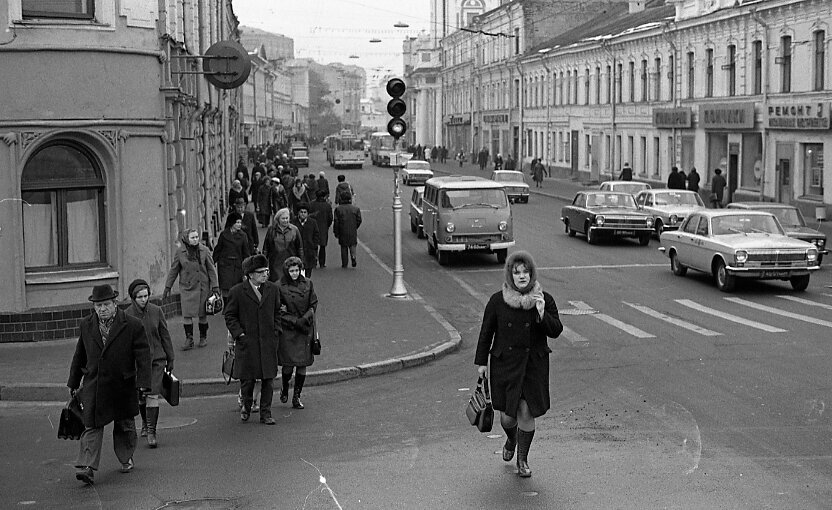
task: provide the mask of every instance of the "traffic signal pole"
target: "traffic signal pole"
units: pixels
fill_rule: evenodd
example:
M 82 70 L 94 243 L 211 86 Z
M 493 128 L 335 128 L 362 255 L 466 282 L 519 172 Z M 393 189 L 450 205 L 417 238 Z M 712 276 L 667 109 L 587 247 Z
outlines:
M 396 164 L 391 165 L 393 169 L 394 183 L 393 203 L 394 255 L 393 282 L 388 297 L 395 298 L 406 298 L 408 294 L 403 281 L 404 269 L 402 264 L 401 217 L 402 205 L 399 184 L 399 167 L 397 158 Z M 400 98 L 406 90 L 406 85 L 401 79 L 393 78 L 387 82 L 386 90 L 392 98 L 388 104 L 387 109 L 392 118 L 388 123 L 388 132 L 394 139 L 394 153 L 400 137 L 407 131 L 407 123 L 400 118 L 406 111 L 406 103 Z

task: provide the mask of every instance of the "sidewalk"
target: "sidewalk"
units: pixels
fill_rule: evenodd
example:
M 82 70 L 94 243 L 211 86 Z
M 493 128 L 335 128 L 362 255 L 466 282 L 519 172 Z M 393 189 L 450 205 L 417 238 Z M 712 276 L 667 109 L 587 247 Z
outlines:
M 360 377 L 382 374 L 428 362 L 458 349 L 461 340 L 458 332 L 420 298 L 392 299 L 385 296 L 392 283 L 392 276 L 359 247 L 358 268 L 339 268 L 336 244 L 328 249 L 333 264 L 325 269 L 315 268 L 312 278 L 318 298 L 318 322 L 323 352 L 309 369 L 306 385 L 319 385 Z M 69 397 L 66 384 L 76 339 L 33 343 L 0 344 L 0 400 L 23 401 L 64 401 Z M 220 371 L 222 356 L 227 344 L 223 315 L 209 317 L 208 346 L 187 351 L 179 350 L 185 341 L 181 317 L 170 318 L 168 324 L 176 351 L 174 372 L 183 382 L 182 397 L 238 392 L 239 384 L 225 385 Z

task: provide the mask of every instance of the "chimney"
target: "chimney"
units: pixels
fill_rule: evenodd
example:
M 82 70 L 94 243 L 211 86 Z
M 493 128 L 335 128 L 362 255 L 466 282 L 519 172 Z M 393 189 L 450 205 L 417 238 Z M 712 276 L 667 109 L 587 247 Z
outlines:
M 631 14 L 641 12 L 645 9 L 646 0 L 629 0 L 629 13 Z

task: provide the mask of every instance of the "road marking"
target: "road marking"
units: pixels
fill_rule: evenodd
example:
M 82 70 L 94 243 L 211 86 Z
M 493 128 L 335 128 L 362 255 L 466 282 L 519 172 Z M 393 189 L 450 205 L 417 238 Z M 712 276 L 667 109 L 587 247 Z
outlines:
M 468 293 L 473 297 L 479 301 L 485 306 L 488 302 L 491 297 L 481 293 L 476 290 L 466 282 L 456 275 L 450 272 L 445 272 L 449 276 Z
M 589 265 L 557 266 L 539 267 L 535 269 L 538 271 L 558 271 L 567 270 L 590 269 L 610 269 L 633 268 L 644 268 L 667 267 L 666 263 L 662 264 L 631 264 L 609 265 Z M 486 272 L 504 272 L 504 268 L 495 268 L 491 269 L 467 269 L 459 270 L 459 272 L 471 273 Z
M 566 326 L 564 326 L 562 331 L 561 336 L 565 338 L 573 345 L 585 345 L 589 344 L 589 340 L 574 331 Z
M 667 315 L 645 306 L 633 303 L 623 302 L 625 304 L 641 312 L 669 323 L 705 336 L 721 336 L 722 334 L 696 325 Z
M 725 299 L 731 302 L 743 305 L 752 308 L 770 313 L 787 317 L 806 322 L 827 327 L 832 328 L 832 322 L 823 320 L 808 316 L 785 311 L 764 305 L 751 302 L 740 298 L 726 297 Z
M 715 309 L 701 305 L 691 300 L 685 299 L 679 299 L 675 301 L 682 305 L 704 313 L 712 315 L 747 326 L 769 332 L 777 333 L 788 331 L 776 327 L 750 320 Z
M 781 298 L 810 306 L 814 306 L 819 307 L 826 309 L 832 310 L 832 305 L 824 304 L 825 303 L 820 303 L 805 299 L 787 295 L 780 295 L 777 297 Z
M 655 336 L 636 327 L 623 322 L 606 314 L 596 313 L 591 314 L 599 320 L 619 329 L 629 334 L 638 338 L 655 338 Z M 568 301 L 572 306 L 579 310 L 583 310 L 597 312 L 591 306 L 581 301 Z

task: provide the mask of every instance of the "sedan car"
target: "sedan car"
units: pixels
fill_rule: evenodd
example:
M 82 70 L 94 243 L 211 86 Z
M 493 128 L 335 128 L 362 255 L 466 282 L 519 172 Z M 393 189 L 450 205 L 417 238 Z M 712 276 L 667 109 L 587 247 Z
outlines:
M 820 265 L 824 255 L 828 253 L 826 246 L 827 237 L 824 233 L 807 226 L 805 219 L 799 209 L 792 205 L 769 202 L 735 202 L 728 204 L 728 208 L 765 211 L 775 215 L 788 236 L 815 244 L 818 250 L 818 265 Z
M 654 229 L 658 237 L 665 230 L 676 230 L 685 218 L 694 211 L 706 208 L 704 203 L 699 194 L 693 191 L 663 189 L 651 190 L 640 191 L 635 198 L 636 202 L 640 209 L 654 216 Z
M 528 203 L 529 197 L 529 185 L 526 183 L 524 173 L 517 171 L 502 170 L 492 171 L 491 179 L 504 185 L 505 190 L 508 197 L 511 202 L 520 201 L 524 203 Z
M 423 210 L 424 186 L 419 186 L 413 190 L 411 198 L 409 213 L 411 231 L 417 234 L 417 238 L 424 238 L 423 219 Z
M 677 231 L 664 231 L 660 237 L 661 245 L 659 249 L 669 257 L 672 272 L 678 276 L 684 276 L 689 268 L 695 270 L 712 274 L 718 289 L 728 293 L 734 289 L 738 278 L 765 280 L 789 280 L 794 290 L 803 291 L 808 287 L 811 272 L 818 269 L 818 251 L 815 245 L 787 236 L 777 220 L 771 213 L 747 210 L 727 209 L 705 209 L 693 213 L 685 220 Z
M 600 184 L 599 190 L 606 191 L 623 191 L 635 195 L 639 192 L 646 189 L 651 189 L 651 185 L 647 183 L 638 181 L 605 181 Z
M 578 232 L 584 233 L 588 243 L 593 244 L 602 236 L 613 237 L 626 237 L 637 238 L 642 246 L 648 245 L 653 231 L 654 217 L 638 209 L 633 196 L 627 192 L 587 191 L 579 191 L 571 204 L 562 208 L 561 219 L 564 223 L 566 233 L 570 236 L 574 236 Z
M 434 175 L 429 162 L 421 160 L 413 160 L 411 159 L 406 162 L 400 173 L 402 181 L 405 185 L 410 185 L 417 182 L 423 184 Z

